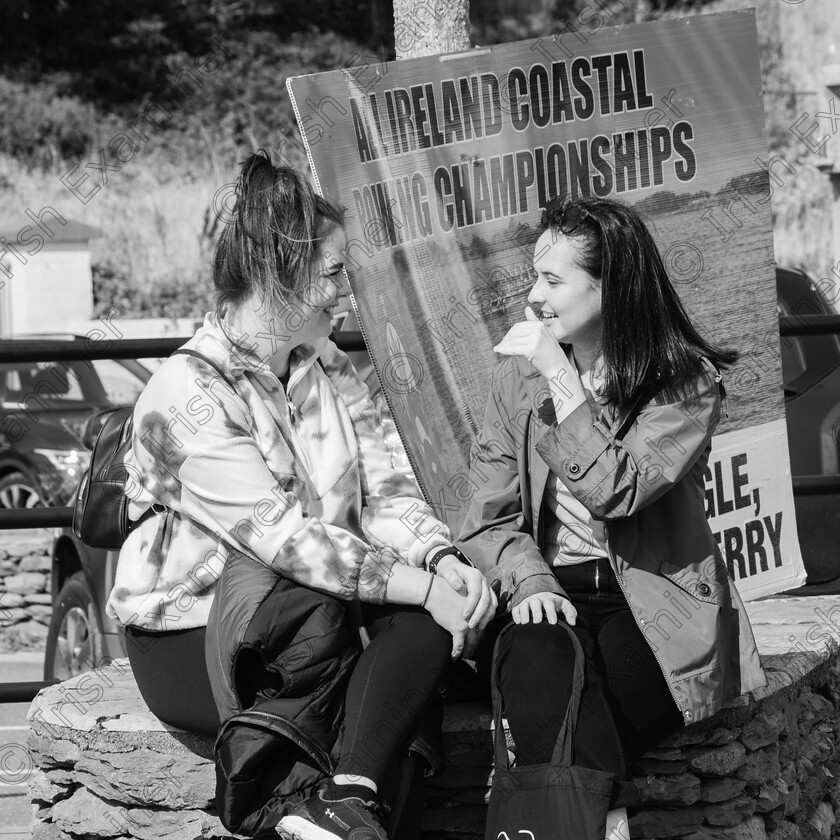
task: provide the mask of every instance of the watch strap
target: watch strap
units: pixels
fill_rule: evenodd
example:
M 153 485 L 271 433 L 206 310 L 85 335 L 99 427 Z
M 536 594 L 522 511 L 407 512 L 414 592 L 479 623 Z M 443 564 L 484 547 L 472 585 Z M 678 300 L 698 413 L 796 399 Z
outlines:
M 445 546 L 435 552 L 431 558 L 427 563 L 427 568 L 430 573 L 434 575 L 437 571 L 437 567 L 443 558 L 449 556 L 454 556 L 463 564 L 472 566 L 472 564 L 462 551 L 455 546 Z

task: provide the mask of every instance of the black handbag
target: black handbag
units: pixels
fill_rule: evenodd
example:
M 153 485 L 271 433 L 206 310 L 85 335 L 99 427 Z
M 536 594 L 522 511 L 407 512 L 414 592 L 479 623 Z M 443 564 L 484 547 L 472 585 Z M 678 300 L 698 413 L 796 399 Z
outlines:
M 119 549 L 130 532 L 146 519 L 167 509 L 162 505 L 154 504 L 137 520 L 130 520 L 128 514 L 129 500 L 125 493 L 125 485 L 129 477 L 126 461 L 132 442 L 134 409 L 130 407 L 115 407 L 96 414 L 87 421 L 82 439 L 92 450 L 89 466 L 80 479 L 74 498 L 72 529 L 76 537 L 90 547 L 114 550 Z M 185 348 L 178 348 L 173 354 L 191 355 L 206 362 L 227 382 L 233 387 L 231 381 L 214 362 L 198 352 Z
M 494 740 L 494 771 L 484 840 L 603 840 L 614 774 L 573 765 L 573 743 L 584 679 L 584 655 L 579 641 L 567 623 L 561 621 L 560 625 L 569 633 L 575 653 L 575 663 L 572 692 L 568 707 L 550 763 L 510 768 L 503 726 L 503 702 L 499 689 L 498 658 L 499 642 L 506 632 L 515 632 L 515 624 L 507 625 L 498 638 L 494 650 L 492 676 L 492 692 L 495 727 Z

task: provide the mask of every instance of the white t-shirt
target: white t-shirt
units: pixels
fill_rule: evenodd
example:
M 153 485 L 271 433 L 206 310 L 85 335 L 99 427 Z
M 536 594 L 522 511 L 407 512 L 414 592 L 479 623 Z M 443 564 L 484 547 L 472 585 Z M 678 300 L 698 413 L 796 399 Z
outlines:
M 542 547 L 543 557 L 550 566 L 577 564 L 601 557 L 607 558 L 604 523 L 593 519 L 586 507 L 571 494 L 560 479 L 550 472 L 542 504 L 542 515 L 544 526 L 544 543 Z M 594 391 L 602 382 L 596 377 L 594 384 L 591 371 L 580 376 L 580 380 L 590 400 L 595 400 Z M 570 351 L 569 359 L 575 365 L 574 356 Z

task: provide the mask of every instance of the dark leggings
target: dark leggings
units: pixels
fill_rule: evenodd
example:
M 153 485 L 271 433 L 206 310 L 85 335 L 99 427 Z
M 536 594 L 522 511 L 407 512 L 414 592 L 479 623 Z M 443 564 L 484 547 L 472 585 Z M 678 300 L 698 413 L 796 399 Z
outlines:
M 335 773 L 370 777 L 379 785 L 385 772 L 412 731 L 425 707 L 434 695 L 448 663 L 452 642 L 451 635 L 437 624 L 427 612 L 418 608 L 395 605 L 364 605 L 362 611 L 371 642 L 361 655 L 349 681 L 346 702 L 344 743 Z M 152 712 L 165 723 L 186 730 L 214 736 L 220 724 L 206 670 L 204 650 L 205 627 L 154 634 L 130 626 L 126 628 L 127 654 L 141 694 Z
M 205 662 L 205 627 L 163 632 L 150 632 L 130 625 L 125 628 L 126 648 L 131 667 L 140 692 L 149 709 L 162 721 L 177 728 L 214 737 L 220 725 Z
M 682 727 L 682 719 L 652 651 L 641 634 L 621 592 L 570 591 L 568 595 L 579 613 L 573 630 L 580 641 L 586 658 L 585 681 L 574 744 L 575 764 L 615 773 L 617 779 L 626 779 L 626 769 L 633 760 Z M 518 761 L 523 765 L 549 762 L 570 697 L 574 652 L 568 636 L 560 627 L 543 622 L 517 625 L 507 633 L 500 646 L 500 685 L 511 733 L 516 744 Z
M 362 604 L 362 612 L 371 641 L 361 656 L 352 674 L 346 695 L 345 732 L 341 756 L 336 767 L 336 774 L 366 776 L 381 786 L 383 775 L 412 731 L 424 709 L 435 694 L 448 664 L 453 638 L 422 609 L 391 605 L 379 606 Z

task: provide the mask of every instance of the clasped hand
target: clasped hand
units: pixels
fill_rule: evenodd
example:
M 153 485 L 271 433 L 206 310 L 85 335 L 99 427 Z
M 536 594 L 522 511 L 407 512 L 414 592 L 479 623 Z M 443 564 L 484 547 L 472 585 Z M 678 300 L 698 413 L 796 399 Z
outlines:
M 482 633 L 496 612 L 497 599 L 480 570 L 462 563 L 455 557 L 445 557 L 440 563 L 426 607 L 438 623 L 452 634 L 453 639 L 452 658 L 469 657 L 477 645 Z

